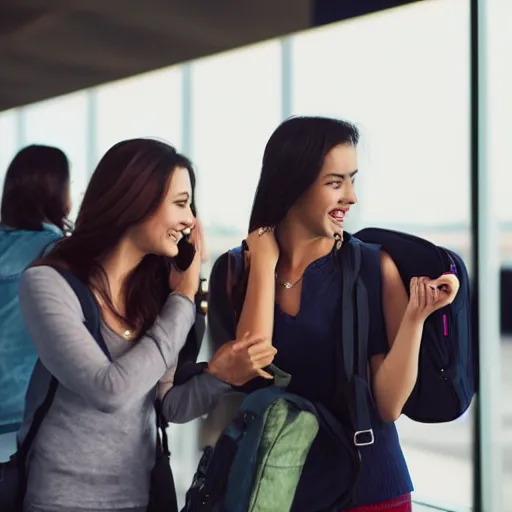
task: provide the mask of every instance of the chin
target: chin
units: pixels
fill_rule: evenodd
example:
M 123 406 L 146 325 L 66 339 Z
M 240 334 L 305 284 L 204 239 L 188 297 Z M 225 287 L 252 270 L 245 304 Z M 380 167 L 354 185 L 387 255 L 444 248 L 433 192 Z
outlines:
M 330 238 L 334 238 L 336 234 L 343 236 L 344 228 L 344 226 L 342 225 L 331 223 L 331 224 L 327 230 L 326 230 L 328 234 L 326 235 L 330 237 Z
M 178 255 L 179 251 L 179 250 L 176 244 L 173 248 L 168 246 L 160 248 L 162 249 L 158 252 L 158 255 L 163 256 L 169 258 L 174 258 Z
M 166 256 L 173 258 L 177 257 L 179 253 L 179 249 L 177 247 L 174 249 L 168 250 Z

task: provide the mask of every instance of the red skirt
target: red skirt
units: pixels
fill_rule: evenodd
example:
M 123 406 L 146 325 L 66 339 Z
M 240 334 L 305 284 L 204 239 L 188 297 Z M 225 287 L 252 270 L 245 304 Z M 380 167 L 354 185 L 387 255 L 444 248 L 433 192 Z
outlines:
M 412 505 L 411 494 L 407 494 L 392 500 L 376 504 L 368 505 L 363 506 L 349 509 L 344 512 L 412 512 Z

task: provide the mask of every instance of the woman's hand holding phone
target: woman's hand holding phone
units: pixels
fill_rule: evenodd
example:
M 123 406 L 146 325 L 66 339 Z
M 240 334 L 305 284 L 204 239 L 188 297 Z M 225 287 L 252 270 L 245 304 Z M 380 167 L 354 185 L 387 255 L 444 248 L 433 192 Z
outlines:
M 204 259 L 202 248 L 203 232 L 196 221 L 196 225 L 192 231 L 187 240 L 180 241 L 181 246 L 181 250 L 189 252 L 184 259 L 192 258 L 189 265 L 187 260 L 185 263 L 180 262 L 184 268 L 180 269 L 178 265 L 173 265 L 169 277 L 169 283 L 170 287 L 174 292 L 179 293 L 187 297 L 194 302 L 199 288 L 200 280 L 200 271 L 201 263 Z M 185 245 L 190 243 L 190 246 Z

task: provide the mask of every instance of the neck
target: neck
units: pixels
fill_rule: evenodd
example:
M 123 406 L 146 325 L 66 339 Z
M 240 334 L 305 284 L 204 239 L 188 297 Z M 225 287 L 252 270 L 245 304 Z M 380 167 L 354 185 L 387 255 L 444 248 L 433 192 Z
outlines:
M 132 244 L 132 243 L 123 238 L 114 249 L 101 260 L 101 264 L 108 278 L 113 303 L 118 305 L 121 292 L 125 283 L 126 279 L 142 260 L 145 255 Z
M 314 236 L 310 233 L 301 225 L 295 222 L 286 222 L 286 220 L 279 225 L 277 235 L 280 251 L 279 267 L 285 271 L 294 274 L 301 273 L 314 261 L 329 253 L 333 248 L 335 241 L 331 238 L 323 236 Z

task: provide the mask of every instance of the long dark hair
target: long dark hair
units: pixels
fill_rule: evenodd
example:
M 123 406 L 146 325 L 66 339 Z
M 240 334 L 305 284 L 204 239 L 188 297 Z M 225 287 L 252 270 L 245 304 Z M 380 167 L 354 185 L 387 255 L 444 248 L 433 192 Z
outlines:
M 177 167 L 186 168 L 189 173 L 193 191 L 195 187 L 195 175 L 190 161 L 173 147 L 159 140 L 140 138 L 120 142 L 112 147 L 102 158 L 92 176 L 82 202 L 73 235 L 58 242 L 53 251 L 37 264 L 63 265 L 97 292 L 110 310 L 135 330 L 143 332 L 151 326 L 162 307 L 169 293 L 169 273 L 173 262 L 170 258 L 154 255 L 147 255 L 128 277 L 124 287 L 126 311 L 122 317 L 113 305 L 106 275 L 99 263 L 100 259 L 112 251 L 129 228 L 143 221 L 156 211 L 167 193 L 171 175 Z
M 30 145 L 20 150 L 16 155 L 8 167 L 5 178 L 1 203 L 1 222 L 9 227 L 22 230 L 43 231 L 43 223 L 48 222 L 64 230 L 66 217 L 68 213 L 69 175 L 69 162 L 64 152 L 55 147 L 40 145 Z
M 249 225 L 249 232 L 261 227 L 276 226 L 283 220 L 289 210 L 317 179 L 323 165 L 326 154 L 337 145 L 346 144 L 357 146 L 359 139 L 359 131 L 354 125 L 346 121 L 322 117 L 293 117 L 284 121 L 274 132 L 267 143 L 264 153 L 261 173 L 254 200 Z

